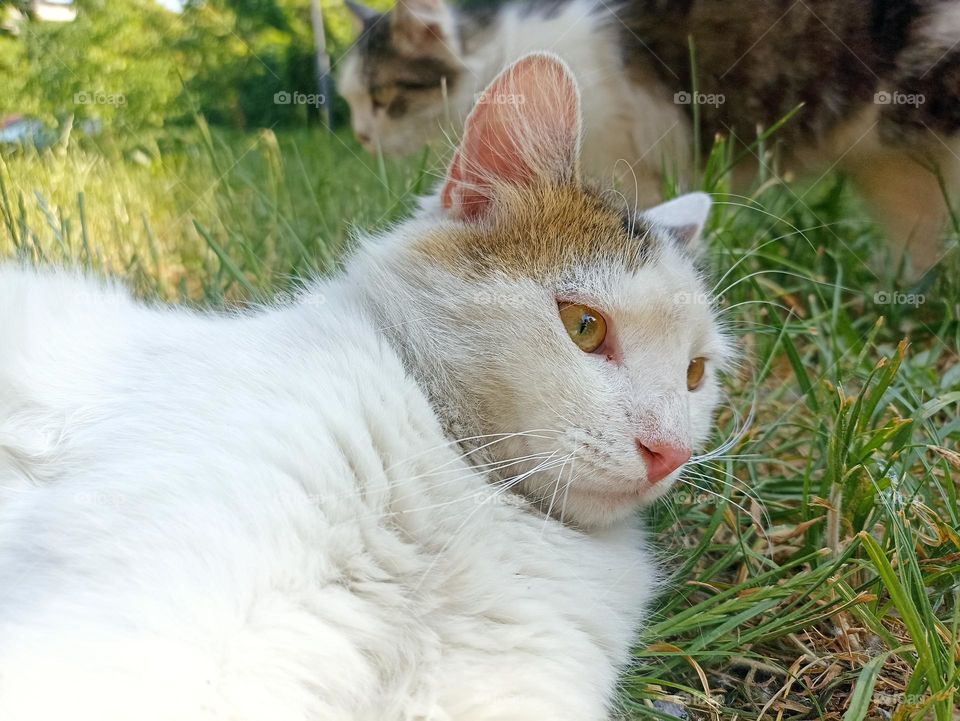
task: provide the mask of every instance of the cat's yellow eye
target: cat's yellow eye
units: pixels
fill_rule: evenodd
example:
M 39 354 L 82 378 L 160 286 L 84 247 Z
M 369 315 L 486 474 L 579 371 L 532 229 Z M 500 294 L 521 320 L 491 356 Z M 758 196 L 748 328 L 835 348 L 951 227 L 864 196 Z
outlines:
M 385 107 L 390 104 L 396 92 L 394 88 L 387 86 L 376 86 L 369 89 L 373 106 L 375 110 Z
M 701 384 L 705 374 L 706 363 L 706 359 L 702 357 L 696 357 L 689 363 L 687 371 L 687 386 L 689 391 L 695 391 Z
M 585 305 L 572 303 L 559 303 L 559 312 L 561 320 L 569 336 L 580 349 L 588 353 L 595 352 L 603 343 L 607 334 L 606 322 L 601 313 Z

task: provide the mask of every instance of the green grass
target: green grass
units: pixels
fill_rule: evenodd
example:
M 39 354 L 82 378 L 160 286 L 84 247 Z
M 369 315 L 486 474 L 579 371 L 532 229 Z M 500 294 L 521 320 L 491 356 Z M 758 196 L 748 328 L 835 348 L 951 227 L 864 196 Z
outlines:
M 694 468 L 670 499 L 650 513 L 670 581 L 648 629 L 636 645 L 636 664 L 623 680 L 623 707 L 630 718 L 664 718 L 674 702 L 695 719 L 960 719 L 960 511 L 957 500 L 960 465 L 960 260 L 955 249 L 919 287 L 903 282 L 883 259 L 885 245 L 840 178 L 829 176 L 812 187 L 786 186 L 765 170 L 746 194 L 730 193 L 727 149 L 721 146 L 708 159 L 704 185 L 717 199 L 706 262 L 717 283 L 723 315 L 743 352 L 739 370 L 727 380 L 728 400 L 717 424 L 716 443 L 732 440 L 727 453 Z M 213 306 L 272 296 L 303 275 L 332 270 L 348 244 L 350 228 L 378 228 L 404 216 L 439 164 L 426 156 L 404 163 L 382 163 L 364 156 L 350 139 L 314 134 L 229 136 L 201 127 L 192 133 L 129 145 L 83 146 L 7 154 L 0 169 L 0 254 L 56 263 L 76 263 L 125 276 L 142 295 Z M 917 302 L 885 303 L 897 293 Z

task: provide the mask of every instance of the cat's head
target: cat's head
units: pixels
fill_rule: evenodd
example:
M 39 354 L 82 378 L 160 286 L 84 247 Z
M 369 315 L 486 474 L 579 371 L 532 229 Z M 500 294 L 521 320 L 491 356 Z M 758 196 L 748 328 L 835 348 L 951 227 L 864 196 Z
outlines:
M 559 58 L 536 53 L 520 60 L 494 80 L 467 120 L 463 138 L 434 204 L 368 251 L 366 272 L 373 274 L 387 329 L 396 335 L 413 371 L 429 390 L 450 431 L 458 436 L 496 480 L 537 501 L 545 511 L 579 526 L 600 526 L 621 518 L 663 494 L 678 477 L 684 464 L 710 436 L 713 413 L 721 396 L 719 378 L 730 354 L 695 262 L 696 246 L 711 203 L 705 194 L 686 195 L 643 213 L 634 213 L 612 194 L 606 196 L 581 183 L 578 171 L 580 120 L 579 95 L 575 80 Z
M 452 13 L 442 0 L 402 0 L 391 12 L 379 13 L 350 0 L 346 0 L 359 34 L 357 42 L 341 62 L 338 87 L 350 106 L 354 134 L 368 151 L 382 150 L 386 154 L 402 155 L 415 151 L 439 135 L 448 98 L 459 89 L 466 71 L 460 59 L 461 48 Z

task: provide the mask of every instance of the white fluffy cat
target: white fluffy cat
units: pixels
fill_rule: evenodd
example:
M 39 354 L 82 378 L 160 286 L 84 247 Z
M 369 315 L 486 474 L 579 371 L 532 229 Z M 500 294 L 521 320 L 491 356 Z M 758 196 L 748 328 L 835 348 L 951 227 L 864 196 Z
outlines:
M 533 54 L 503 72 L 477 106 L 439 196 L 412 219 L 364 243 L 341 277 L 315 284 L 298 303 L 231 316 L 139 305 L 120 289 L 63 272 L 0 268 L 0 718 L 4 721 L 599 721 L 610 716 L 617 678 L 658 580 L 633 511 L 666 491 L 689 456 L 708 436 L 727 349 L 690 256 L 710 204 L 703 195 L 686 196 L 634 218 L 580 182 L 577 170 L 580 119 L 577 86 L 559 59 Z M 522 105 L 486 100 L 521 95 Z

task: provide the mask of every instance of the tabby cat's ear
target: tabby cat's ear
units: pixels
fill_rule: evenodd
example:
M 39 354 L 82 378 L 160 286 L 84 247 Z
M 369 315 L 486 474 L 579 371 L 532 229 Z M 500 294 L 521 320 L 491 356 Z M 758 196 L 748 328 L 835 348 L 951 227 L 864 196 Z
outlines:
M 362 33 L 367 26 L 375 21 L 381 14 L 374 10 L 352 0 L 345 0 L 345 4 L 351 15 L 355 32 L 358 34 Z
M 491 208 L 498 188 L 546 183 L 555 184 L 579 182 L 578 169 L 581 121 L 579 91 L 572 73 L 559 57 L 546 53 L 534 53 L 525 56 L 500 73 L 480 97 L 466 121 L 462 140 L 449 169 L 441 194 L 441 203 L 447 213 L 458 219 L 475 220 L 483 217 Z
M 708 218 L 712 203 L 710 196 L 702 192 L 695 192 L 683 195 L 647 210 L 643 214 L 644 219 L 668 234 L 676 243 L 683 247 L 693 247 L 697 245 Z
M 456 49 L 458 45 L 453 14 L 443 0 L 398 0 L 392 14 L 392 33 L 394 41 L 410 55 L 457 55 Z

